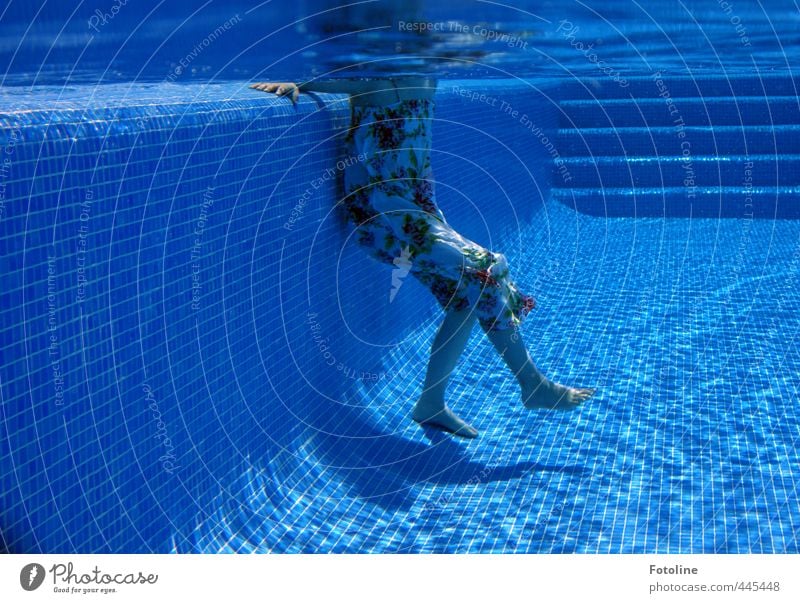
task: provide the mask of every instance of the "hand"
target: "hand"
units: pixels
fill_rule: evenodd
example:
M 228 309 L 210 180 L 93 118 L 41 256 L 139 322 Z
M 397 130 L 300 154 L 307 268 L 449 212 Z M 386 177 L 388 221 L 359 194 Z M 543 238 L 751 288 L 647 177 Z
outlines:
M 264 82 L 262 83 L 256 83 L 251 85 L 250 88 L 270 93 L 274 93 L 281 97 L 287 96 L 291 98 L 292 102 L 295 104 L 299 96 L 300 90 L 296 84 L 291 82 L 277 83 Z

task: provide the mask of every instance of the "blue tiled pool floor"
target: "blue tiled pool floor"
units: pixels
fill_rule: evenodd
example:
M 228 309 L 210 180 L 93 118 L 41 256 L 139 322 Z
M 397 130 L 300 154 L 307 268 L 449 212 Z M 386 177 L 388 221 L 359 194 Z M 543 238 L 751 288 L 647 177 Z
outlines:
M 795 339 L 800 321 L 800 221 L 735 219 L 606 219 L 582 215 L 551 201 L 520 234 L 521 247 L 505 249 L 520 284 L 535 293 L 539 304 L 523 329 L 534 359 L 549 376 L 566 383 L 598 387 L 597 396 L 576 413 L 528 412 L 521 407 L 513 379 L 477 329 L 450 385 L 450 405 L 481 431 L 478 441 L 465 442 L 423 432 L 407 418 L 414 399 L 419 396 L 426 354 L 437 325 L 433 318 L 395 346 L 385 366 L 387 379 L 353 388 L 323 429 L 305 430 L 294 450 L 250 462 L 218 502 L 219 513 L 202 520 L 193 534 L 175 538 L 175 549 L 214 551 L 710 553 L 798 553 L 800 530 L 797 391 L 800 360 Z M 417 295 L 416 283 L 399 294 Z

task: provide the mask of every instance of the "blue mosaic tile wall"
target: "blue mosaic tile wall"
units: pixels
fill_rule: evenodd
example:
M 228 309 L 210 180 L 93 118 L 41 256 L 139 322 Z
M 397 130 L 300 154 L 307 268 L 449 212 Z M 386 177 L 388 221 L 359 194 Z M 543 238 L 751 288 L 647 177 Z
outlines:
M 303 97 L 296 107 L 235 83 L 210 86 L 118 85 L 81 89 L 5 89 L 0 95 L 0 263 L 0 398 L 0 539 L 11 552 L 139 552 L 201 549 L 195 526 L 219 513 L 219 496 L 236 501 L 241 476 L 254 474 L 247 484 L 267 484 L 256 493 L 278 508 L 291 470 L 309 434 L 336 433 L 352 391 L 388 377 L 382 368 L 389 349 L 411 329 L 440 315 L 432 298 L 406 294 L 389 303 L 390 272 L 355 248 L 336 209 L 340 133 L 350 115 L 342 96 Z M 548 150 L 537 135 L 519 136 L 521 114 L 529 117 L 542 132 L 556 133 L 557 111 L 550 83 L 496 82 L 490 91 L 466 82 L 447 82 L 437 97 L 434 164 L 440 205 L 452 223 L 470 237 L 513 258 L 520 248 L 516 227 L 542 211 L 551 176 Z M 491 102 L 502 97 L 512 110 Z

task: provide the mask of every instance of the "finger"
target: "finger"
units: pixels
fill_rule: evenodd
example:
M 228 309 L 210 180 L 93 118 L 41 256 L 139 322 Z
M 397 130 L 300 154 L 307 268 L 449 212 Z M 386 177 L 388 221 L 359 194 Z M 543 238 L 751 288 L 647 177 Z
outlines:
M 257 89 L 267 92 L 272 93 L 278 88 L 279 84 L 266 82 L 257 85 Z
M 293 99 L 293 103 L 295 99 L 293 98 L 297 91 L 297 86 L 292 83 L 281 84 L 278 90 L 279 96 L 284 97 L 288 96 Z
M 299 97 L 300 92 L 299 87 L 295 87 L 292 96 L 292 101 L 295 105 L 296 104 Z

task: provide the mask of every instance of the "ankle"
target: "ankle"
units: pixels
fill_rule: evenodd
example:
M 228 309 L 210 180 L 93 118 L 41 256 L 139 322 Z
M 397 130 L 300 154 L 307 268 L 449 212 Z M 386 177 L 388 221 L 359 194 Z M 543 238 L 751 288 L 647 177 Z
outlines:
M 521 388 L 525 391 L 529 391 L 537 389 L 541 387 L 547 383 L 547 379 L 540 374 L 537 372 L 525 374 L 518 376 L 518 382 Z
M 418 400 L 415 406 L 416 409 L 435 410 L 443 410 L 445 407 L 445 403 L 443 398 L 421 396 Z

